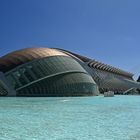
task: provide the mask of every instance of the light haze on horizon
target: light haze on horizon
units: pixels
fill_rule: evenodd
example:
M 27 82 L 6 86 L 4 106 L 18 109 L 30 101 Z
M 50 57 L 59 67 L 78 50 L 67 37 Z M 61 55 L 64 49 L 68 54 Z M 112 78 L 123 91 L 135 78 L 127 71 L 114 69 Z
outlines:
M 134 73 L 136 80 L 140 72 L 140 63 L 139 59 L 140 47 L 140 1 L 138 0 L 71 0 L 6 0 L 0 0 L 0 56 L 1 56 L 15 50 L 30 47 L 45 47 L 60 48 L 68 50 L 88 57 L 119 68 Z

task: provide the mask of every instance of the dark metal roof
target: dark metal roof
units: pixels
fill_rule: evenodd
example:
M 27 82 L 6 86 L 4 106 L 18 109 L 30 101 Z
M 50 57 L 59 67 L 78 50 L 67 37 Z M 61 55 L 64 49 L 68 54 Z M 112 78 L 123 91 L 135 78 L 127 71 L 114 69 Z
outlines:
M 25 48 L 27 49 L 23 49 L 16 51 L 15 51 L 4 56 L 0 57 L 0 71 L 5 72 L 6 72 L 14 68 L 19 65 L 26 63 L 35 59 L 36 59 L 52 56 L 56 56 L 60 55 L 61 56 L 69 56 L 64 53 L 59 51 L 58 51 L 54 49 L 46 48 Z

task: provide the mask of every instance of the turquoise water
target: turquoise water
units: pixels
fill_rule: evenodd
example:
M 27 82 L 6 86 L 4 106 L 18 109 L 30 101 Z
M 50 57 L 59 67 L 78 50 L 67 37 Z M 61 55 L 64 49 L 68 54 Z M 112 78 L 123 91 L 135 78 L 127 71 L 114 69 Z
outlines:
M 0 140 L 140 140 L 140 96 L 118 96 L 105 98 L 101 96 L 97 97 L 74 97 L 44 98 L 8 98 L 0 98 Z

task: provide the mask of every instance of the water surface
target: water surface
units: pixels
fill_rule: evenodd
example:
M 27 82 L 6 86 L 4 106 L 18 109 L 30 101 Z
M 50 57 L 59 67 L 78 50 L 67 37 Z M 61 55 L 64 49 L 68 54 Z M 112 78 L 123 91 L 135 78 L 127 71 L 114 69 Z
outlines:
M 140 140 L 140 96 L 118 96 L 105 98 L 101 96 L 97 97 L 56 97 L 50 98 L 46 97 L 34 98 L 25 98 L 13 97 L 0 98 L 0 140 Z

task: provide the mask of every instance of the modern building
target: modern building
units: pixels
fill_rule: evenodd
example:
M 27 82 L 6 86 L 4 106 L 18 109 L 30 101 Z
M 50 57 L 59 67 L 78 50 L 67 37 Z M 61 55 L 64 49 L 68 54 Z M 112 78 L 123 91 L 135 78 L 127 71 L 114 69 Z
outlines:
M 101 92 L 109 91 L 113 91 L 116 93 L 121 93 L 132 88 L 140 89 L 140 83 L 133 80 L 133 74 L 102 63 L 80 55 L 65 50 L 54 48 L 25 48 L 27 49 L 22 49 L 5 55 L 0 58 L 0 96 L 88 96 L 97 95 Z

